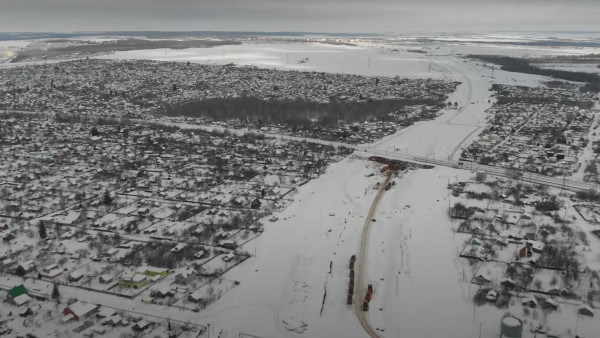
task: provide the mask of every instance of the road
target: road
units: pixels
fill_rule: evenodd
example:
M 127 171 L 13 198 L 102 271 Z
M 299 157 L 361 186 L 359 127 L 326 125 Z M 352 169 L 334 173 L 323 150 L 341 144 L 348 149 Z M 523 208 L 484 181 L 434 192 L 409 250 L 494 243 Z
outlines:
M 376 211 L 386 187 L 390 181 L 392 176 L 389 174 L 380 186 L 379 190 L 372 204 L 365 221 L 361 238 L 360 252 L 357 258 L 358 268 L 356 285 L 354 298 L 355 310 L 360 323 L 365 330 L 371 337 L 376 338 L 380 337 L 370 325 L 362 308 L 362 304 L 364 297 L 366 288 L 365 281 L 365 272 L 366 268 L 369 237 L 369 231 Z
M 492 175 L 515 179 L 525 182 L 563 189 L 575 192 L 584 191 L 588 191 L 591 189 L 598 190 L 598 185 L 587 182 L 559 177 L 554 177 L 513 169 L 504 167 L 485 165 L 472 162 L 448 160 L 441 160 L 426 156 L 426 157 L 407 155 L 400 152 L 387 151 L 373 148 L 366 148 L 354 147 L 359 150 L 359 154 L 384 156 L 386 158 L 431 165 L 451 167 L 456 169 L 474 171 L 482 171 Z

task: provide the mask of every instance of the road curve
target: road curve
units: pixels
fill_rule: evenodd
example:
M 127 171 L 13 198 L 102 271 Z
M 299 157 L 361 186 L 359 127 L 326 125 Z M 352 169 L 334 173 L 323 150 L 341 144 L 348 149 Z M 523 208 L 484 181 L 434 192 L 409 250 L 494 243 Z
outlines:
M 366 218 L 361 238 L 360 251 L 358 256 L 357 254 L 357 264 L 358 268 L 354 299 L 355 309 L 357 317 L 360 323 L 369 336 L 375 338 L 380 338 L 376 331 L 371 327 L 362 308 L 362 304 L 366 288 L 364 283 L 367 258 L 368 241 L 369 237 L 369 231 L 373 217 L 386 187 L 392 178 L 392 174 L 389 174 L 381 185 L 373 203 Z

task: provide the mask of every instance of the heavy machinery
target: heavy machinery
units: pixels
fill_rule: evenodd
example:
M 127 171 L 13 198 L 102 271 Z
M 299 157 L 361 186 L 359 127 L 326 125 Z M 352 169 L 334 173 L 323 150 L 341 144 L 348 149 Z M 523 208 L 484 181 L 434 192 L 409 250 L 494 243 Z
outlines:
M 353 304 L 354 284 L 354 267 L 356 259 L 356 255 L 352 255 L 350 259 L 349 265 L 350 273 L 349 277 L 350 279 L 348 286 L 347 303 L 349 305 Z
M 368 284 L 368 288 L 366 297 L 365 300 L 366 298 L 369 302 L 371 300 L 373 291 L 372 284 Z
M 372 299 L 373 289 L 372 284 L 368 284 L 367 292 L 364 300 L 363 301 L 363 311 L 368 311 L 370 300 Z

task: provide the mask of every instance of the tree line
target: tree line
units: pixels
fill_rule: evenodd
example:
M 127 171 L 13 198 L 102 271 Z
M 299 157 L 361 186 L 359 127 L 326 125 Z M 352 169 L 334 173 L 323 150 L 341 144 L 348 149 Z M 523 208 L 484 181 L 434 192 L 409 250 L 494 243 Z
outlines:
M 324 126 L 336 126 L 340 120 L 346 123 L 361 122 L 370 116 L 381 120 L 394 120 L 390 113 L 401 111 L 408 106 L 421 105 L 443 105 L 443 102 L 430 98 L 369 100 L 352 102 L 335 100 L 326 103 L 314 102 L 303 99 L 268 101 L 253 97 L 237 97 L 235 98 L 215 98 L 199 100 L 176 104 L 166 104 L 163 108 L 165 114 L 171 116 L 208 117 L 217 120 L 236 119 L 259 126 L 277 124 L 307 128 L 315 125 Z
M 501 66 L 501 69 L 510 72 L 517 72 L 536 75 L 546 76 L 562 80 L 587 83 L 581 90 L 596 92 L 600 92 L 600 76 L 592 73 L 567 71 L 551 69 L 544 69 L 531 65 L 528 60 L 505 56 L 489 55 L 470 55 L 468 57 Z

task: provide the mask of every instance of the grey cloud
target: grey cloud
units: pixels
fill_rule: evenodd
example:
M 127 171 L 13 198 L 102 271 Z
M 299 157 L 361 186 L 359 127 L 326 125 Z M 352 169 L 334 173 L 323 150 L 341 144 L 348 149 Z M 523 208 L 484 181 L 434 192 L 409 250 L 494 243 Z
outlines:
M 600 30 L 600 1 L 592 0 L 379 0 L 336 0 L 330 1 L 308 0 L 83 0 L 0 0 L 0 31 L 64 31 L 87 30 L 236 30 L 366 32 L 441 31 L 546 30 Z

